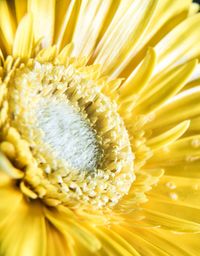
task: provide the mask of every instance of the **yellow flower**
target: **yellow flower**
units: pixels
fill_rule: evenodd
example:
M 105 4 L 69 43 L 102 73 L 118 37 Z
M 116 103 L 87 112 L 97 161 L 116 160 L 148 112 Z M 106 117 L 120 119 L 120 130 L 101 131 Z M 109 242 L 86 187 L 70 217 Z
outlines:
M 199 6 L 190 0 L 56 0 L 18 0 L 12 1 L 0 0 L 0 256 L 81 256 L 85 255 L 142 256 L 198 256 L 200 249 L 200 140 L 200 41 L 200 21 Z

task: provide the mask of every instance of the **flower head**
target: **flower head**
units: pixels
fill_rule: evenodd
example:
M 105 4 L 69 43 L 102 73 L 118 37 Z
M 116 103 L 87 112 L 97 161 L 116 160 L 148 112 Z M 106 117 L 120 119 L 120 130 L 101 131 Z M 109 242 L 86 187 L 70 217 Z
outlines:
M 199 214 L 200 177 L 199 173 L 200 161 L 200 67 L 198 63 L 200 55 L 199 6 L 189 1 L 152 0 L 92 1 L 33 0 L 13 1 L 0 0 L 0 196 L 0 254 L 6 256 L 109 255 L 134 256 L 147 255 L 196 256 L 200 249 L 199 243 L 200 221 Z

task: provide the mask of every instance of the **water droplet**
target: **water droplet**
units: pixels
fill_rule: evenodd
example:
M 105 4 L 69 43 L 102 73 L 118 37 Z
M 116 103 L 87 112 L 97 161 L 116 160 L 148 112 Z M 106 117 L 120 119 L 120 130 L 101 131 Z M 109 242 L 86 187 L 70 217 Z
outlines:
M 191 142 L 192 147 L 196 148 L 200 147 L 200 139 L 193 139 Z
M 57 177 L 57 179 L 58 183 L 62 184 L 63 182 L 62 178 L 59 174 Z
M 198 190 L 200 189 L 200 184 L 195 184 L 193 187 L 193 189 L 197 191 Z
M 45 171 L 48 175 L 49 174 L 51 173 L 51 169 L 48 165 L 45 169 Z
M 106 196 L 103 196 L 102 198 L 104 203 L 107 203 L 109 200 L 110 199 Z
M 165 153 L 169 153 L 170 151 L 169 147 L 168 146 L 164 146 L 163 149 L 163 150 Z
M 75 190 L 77 186 L 77 184 L 73 182 L 72 181 L 69 187 L 70 189 Z
M 62 191 L 65 193 L 69 192 L 69 189 L 67 185 L 63 183 L 62 184 Z
M 173 189 L 172 190 L 176 188 L 176 185 L 172 182 L 167 182 L 166 185 L 169 189 Z
M 89 192 L 89 196 L 92 197 L 96 196 L 96 192 L 92 190 L 92 191 Z
M 170 193 L 169 195 L 172 200 L 176 201 L 178 199 L 178 195 L 175 193 Z
M 185 160 L 187 160 L 185 161 L 190 163 L 195 161 L 199 159 L 200 159 L 200 157 L 198 156 L 194 156 L 188 155 L 190 156 L 186 156 Z

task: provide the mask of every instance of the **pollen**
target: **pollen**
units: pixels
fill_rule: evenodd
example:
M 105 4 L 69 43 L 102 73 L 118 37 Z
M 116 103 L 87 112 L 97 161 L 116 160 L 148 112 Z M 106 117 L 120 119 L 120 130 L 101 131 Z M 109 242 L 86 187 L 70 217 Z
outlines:
M 48 150 L 52 150 L 52 154 L 54 154 L 56 158 L 60 159 L 64 159 L 69 166 L 69 168 L 76 169 L 80 171 L 92 171 L 97 168 L 99 159 L 101 155 L 99 146 L 97 142 L 95 134 L 89 125 L 89 123 L 82 117 L 80 113 L 75 110 L 70 104 L 67 100 L 64 102 L 58 102 L 58 100 L 48 99 L 41 100 L 37 114 L 37 126 L 44 132 L 43 138 L 44 142 L 51 146 Z

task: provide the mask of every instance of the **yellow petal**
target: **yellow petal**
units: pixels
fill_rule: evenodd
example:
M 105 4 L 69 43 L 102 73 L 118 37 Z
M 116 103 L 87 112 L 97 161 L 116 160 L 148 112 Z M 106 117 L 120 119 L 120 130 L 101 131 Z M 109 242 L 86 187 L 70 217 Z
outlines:
M 200 167 L 200 161 L 198 160 L 194 161 L 183 162 L 179 163 L 177 167 L 177 165 L 167 166 L 165 166 L 165 171 L 166 175 L 175 176 L 196 178 L 200 178 L 200 171 L 199 173 Z
M 108 13 L 109 8 L 111 4 L 111 1 L 105 1 L 99 0 L 93 1 L 87 0 L 81 2 L 79 13 L 76 24 L 73 36 L 72 41 L 74 45 L 73 52 L 73 56 L 90 56 L 100 32 L 102 27 L 104 23 L 104 21 Z
M 0 154 L 0 171 L 3 172 L 4 172 L 10 176 L 11 178 L 18 179 L 22 178 L 24 175 L 25 174 L 21 171 L 13 167 L 9 160 L 1 153 Z
M 20 188 L 24 195 L 26 195 L 28 198 L 35 199 L 39 196 L 38 195 L 25 185 L 26 184 L 22 181 L 20 184 Z
M 3 52 L 2 51 L 0 47 L 0 66 L 1 66 L 4 60 Z
M 181 218 L 175 217 L 171 215 L 159 212 L 157 209 L 153 210 L 147 209 L 145 209 L 145 214 L 146 218 L 145 222 L 149 223 L 152 225 L 159 226 L 164 229 L 169 230 L 186 233 L 200 233 L 200 223 L 197 223 L 193 221 L 189 221 Z
M 200 21 L 200 14 L 192 16 L 184 21 L 178 26 L 174 29 L 156 45 L 155 49 L 158 56 L 158 63 L 154 72 L 157 73 L 168 66 L 180 64 L 199 56 L 200 49 L 200 45 L 195 42 L 200 41 L 200 32 L 198 28 L 198 25 Z
M 96 56 L 95 63 L 101 63 L 103 68 L 103 73 L 111 75 L 111 78 L 116 78 L 132 57 L 133 55 L 134 47 L 136 46 L 146 29 L 147 25 L 151 19 L 157 5 L 157 1 L 127 1 L 125 2 L 121 2 L 115 15 L 108 29 L 101 40 L 95 51 L 93 59 Z
M 200 237 L 200 235 L 198 234 L 181 234 L 173 233 L 169 231 L 160 229 L 158 228 L 154 228 L 156 229 L 143 229 L 134 230 L 133 239 L 131 240 L 135 239 L 137 241 L 133 243 L 136 244 L 136 249 L 139 245 L 141 249 L 141 252 L 145 255 L 150 255 L 154 256 L 161 255 L 172 256 L 170 255 L 183 256 L 194 256 L 198 255 L 196 253 L 199 249 L 199 245 L 198 241 Z M 128 239 L 130 239 L 130 232 L 127 232 Z M 150 249 L 150 250 L 146 252 L 146 248 Z M 154 250 L 157 249 L 158 251 Z M 140 245 L 142 244 L 143 246 Z
M 73 44 L 72 43 L 67 45 L 62 49 L 62 51 L 56 56 L 55 63 L 56 63 L 64 65 L 68 63 L 66 62 L 69 61 L 69 58 L 71 54 L 73 48 Z
M 191 121 L 190 130 L 192 131 L 196 131 L 197 133 L 200 129 L 200 117 L 195 117 L 197 118 L 193 118 Z
M 189 137 L 183 138 L 178 140 L 172 144 L 167 146 L 167 147 L 154 152 L 154 153 L 153 157 L 149 160 L 149 163 L 153 163 L 154 167 L 156 165 L 167 166 L 180 163 L 181 162 L 192 162 L 196 160 L 200 159 L 200 135 L 195 135 Z
M 49 223 L 47 223 L 47 255 L 50 256 L 67 256 L 65 255 L 75 256 L 75 254 L 73 254 L 74 250 L 70 250 L 69 248 L 70 248 L 69 244 L 72 242 L 69 240 L 61 233 Z M 73 246 L 73 244 L 70 245 Z
M 53 60 L 54 60 L 55 57 L 57 52 L 57 47 L 55 46 L 51 46 L 43 49 L 37 54 L 36 59 L 37 60 L 40 62 L 44 63 L 45 62 L 49 62 Z
M 160 76 L 159 78 L 154 81 L 153 81 L 151 85 L 149 85 L 148 91 L 143 93 L 144 95 L 141 96 L 139 103 L 135 110 L 145 114 L 150 112 L 155 109 L 161 107 L 162 104 L 175 95 L 184 87 L 189 78 L 192 74 L 197 64 L 197 60 L 193 60 L 193 61 L 187 63 L 175 69 L 171 70 L 165 74 Z
M 33 18 L 34 38 L 36 42 L 42 38 L 42 44 L 45 48 L 46 47 L 51 45 L 53 41 L 54 32 L 55 12 L 55 0 L 42 1 L 38 0 L 28 0 L 28 11 L 32 13 L 33 14 Z
M 19 205 L 21 202 L 22 194 L 18 191 L 14 189 L 13 190 L 13 185 L 10 181 L 10 183 L 6 182 L 6 184 L 2 184 L 2 181 L 0 184 L 0 196 L 1 200 L 0 209 L 0 230 L 9 217 L 15 210 Z M 0 177 L 2 178 L 2 176 L 0 173 Z
M 121 226 L 118 229 L 122 237 L 128 242 L 133 245 L 136 250 L 138 251 L 139 255 L 158 256 L 156 255 L 163 256 L 169 256 L 169 254 L 165 252 L 165 248 L 162 248 L 158 245 L 160 244 L 153 244 L 153 242 L 151 241 L 146 240 L 143 234 L 142 235 L 143 230 L 141 228 L 138 233 L 140 234 L 137 234 L 137 229 L 135 230 L 134 228 L 133 230 L 129 227 L 130 228 L 125 228 Z M 113 229 L 116 229 L 116 227 L 113 227 Z
M 166 250 L 166 251 L 171 253 L 171 255 L 183 256 L 187 256 L 189 255 L 194 256 L 198 255 L 199 249 L 200 251 L 200 246 L 199 242 L 200 236 L 199 234 L 174 234 L 171 232 L 163 230 L 153 230 L 149 232 L 153 234 L 149 237 L 150 242 L 151 241 L 152 241 L 154 236 L 160 239 L 154 243 L 160 243 L 160 240 L 163 240 L 164 243 L 162 245 Z M 177 251 L 178 249 L 179 253 L 175 251 Z M 170 247 L 167 245 L 171 245 Z M 148 232 L 149 231 L 145 232 L 148 233 Z
M 198 12 L 200 8 L 199 3 L 192 3 L 189 10 L 189 16 L 194 15 L 194 14 L 198 13 Z
M 66 212 L 56 211 L 51 211 L 45 210 L 45 214 L 46 216 L 49 220 L 57 229 L 71 240 L 72 238 L 77 239 L 77 242 L 82 244 L 85 248 L 86 249 L 93 253 L 99 250 L 101 246 L 100 242 L 95 236 L 86 226 L 81 224 L 81 223 L 72 216 L 70 219 L 66 214 Z
M 150 79 L 154 68 L 156 63 L 156 54 L 153 48 L 150 48 L 148 52 L 140 66 L 135 70 L 132 73 L 128 78 L 123 84 L 120 89 L 120 98 L 130 96 L 133 94 L 137 94 L 142 92 L 142 91 L 146 90 L 149 83 L 149 79 Z
M 148 140 L 147 145 L 151 147 L 151 149 L 156 150 L 157 150 L 174 142 L 175 141 L 184 134 L 187 130 L 190 124 L 190 121 L 184 121 L 171 129 L 163 133 L 162 134 Z
M 151 129 L 155 129 L 157 130 L 176 123 L 181 122 L 181 121 L 190 119 L 199 115 L 200 113 L 200 100 L 199 102 L 200 94 L 200 86 L 197 86 L 197 87 L 184 91 L 179 94 L 171 99 L 159 110 L 155 113 L 156 115 L 154 120 L 147 125 L 147 127 L 151 127 Z
M 189 8 L 192 0 L 178 0 L 174 1 L 168 0 L 161 0 L 163 1 L 158 1 L 158 5 L 154 13 L 154 14 L 149 22 L 145 32 L 139 41 L 137 47 L 134 47 L 133 51 L 133 55 L 131 60 L 126 66 L 121 74 L 122 78 L 128 76 L 132 71 L 134 67 L 138 65 L 144 57 L 148 48 L 153 47 L 166 35 L 176 26 L 187 17 Z
M 1 208 L 5 207 L 8 212 L 8 206 L 10 209 L 8 215 L 0 229 L 1 248 L 0 250 L 1 254 L 11 256 L 15 255 L 18 256 L 26 256 L 28 255 L 33 256 L 37 255 L 46 256 L 46 238 L 45 219 L 42 212 L 41 205 L 37 202 L 27 203 L 24 199 L 22 194 L 18 191 L 18 205 L 12 209 L 16 204 L 16 200 L 15 195 L 13 191 L 4 197 L 8 198 L 8 195 L 10 200 L 5 203 L 3 207 L 1 202 Z M 0 214 L 2 220 L 3 214 L 2 210 Z M 0 190 L 0 196 L 1 194 L 1 188 Z
M 129 256 L 140 256 L 140 255 L 126 240 L 121 237 L 117 233 L 104 229 L 105 230 L 97 229 L 96 232 L 103 244 L 103 250 L 107 252 L 107 253 L 111 255 L 122 256 L 124 255 Z
M 1 39 L 8 54 L 11 54 L 12 50 L 13 40 L 14 42 L 14 36 L 16 28 L 16 26 L 10 10 L 9 9 L 8 2 L 7 4 L 6 0 L 1 0 L 0 3 L 0 23 Z
M 31 14 L 27 14 L 21 21 L 17 29 L 14 41 L 13 50 L 13 56 L 17 57 L 26 58 L 30 58 L 32 53 L 33 43 L 33 23 L 32 16 Z
M 189 216 L 189 208 L 191 208 L 190 213 L 190 220 L 195 222 L 200 223 L 200 193 L 199 195 L 200 187 L 200 178 L 195 177 L 191 177 L 173 176 L 166 175 L 162 177 L 158 186 L 153 188 L 150 192 L 150 200 L 146 207 L 156 210 L 156 204 L 162 206 L 162 212 L 160 207 L 160 212 L 168 213 L 171 211 L 172 213 L 174 206 L 174 209 L 182 206 L 182 210 L 185 206 L 185 211 L 181 210 L 182 211 L 174 211 L 174 216 L 184 217 L 185 215 L 186 220 Z M 164 204 L 171 204 L 171 208 L 167 207 L 165 210 Z M 194 214 L 192 218 L 192 210 Z M 195 212 L 199 215 L 195 216 Z
M 12 180 L 7 174 L 0 172 L 0 187 L 1 187 L 5 185 L 9 184 L 13 181 Z
M 27 11 L 27 0 L 22 0 L 18 1 L 20 0 L 15 0 L 15 7 L 17 22 L 19 23 L 20 21 L 23 17 Z
M 55 35 L 54 42 L 58 47 L 59 51 L 60 50 L 67 44 L 71 43 L 71 39 L 73 34 L 76 21 L 80 6 L 80 1 L 76 0 L 67 1 L 63 0 L 61 0 L 56 2 L 56 13 L 59 13 L 59 15 L 56 15 L 55 26 Z

